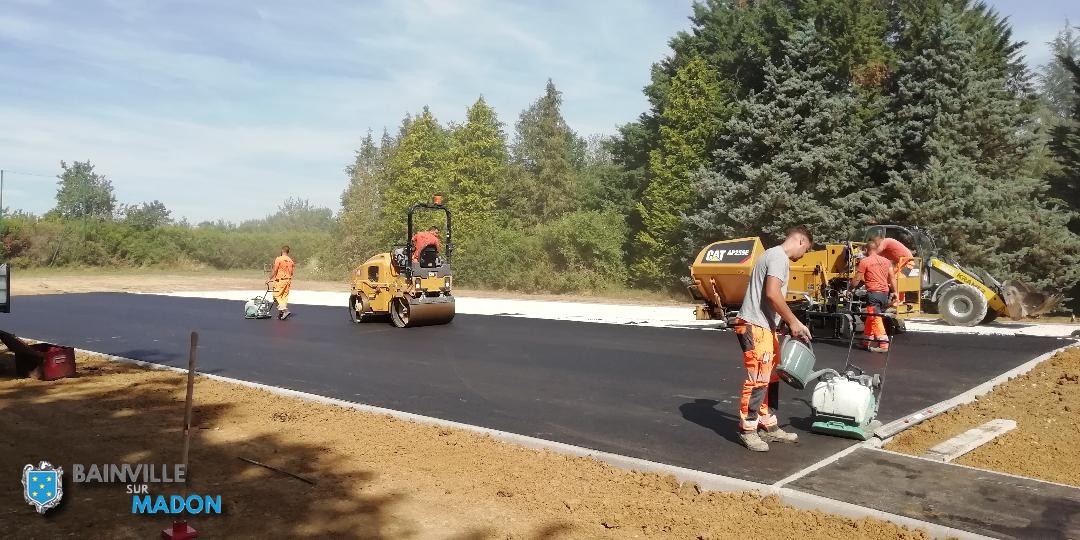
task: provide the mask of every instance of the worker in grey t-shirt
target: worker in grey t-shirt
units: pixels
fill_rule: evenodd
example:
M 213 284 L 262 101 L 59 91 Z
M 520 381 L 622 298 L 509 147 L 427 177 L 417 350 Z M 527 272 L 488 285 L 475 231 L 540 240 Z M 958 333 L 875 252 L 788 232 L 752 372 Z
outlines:
M 813 241 L 811 233 L 801 225 L 788 230 L 784 242 L 765 251 L 755 262 L 735 324 L 735 330 L 742 350 L 747 376 L 742 385 L 740 405 L 740 438 L 749 449 L 757 451 L 768 451 L 767 441 L 797 442 L 798 437 L 779 428 L 777 419 L 770 408 L 770 403 L 775 407 L 778 400 L 779 380 L 774 370 L 779 360 L 779 347 L 777 330 L 781 322 L 786 322 L 793 337 L 805 341 L 811 340 L 809 329 L 796 318 L 786 303 L 789 275 L 790 261 L 798 260 L 811 248 Z M 758 427 L 766 429 L 764 439 L 758 435 Z
M 754 325 L 772 330 L 776 330 L 781 322 L 781 318 L 765 295 L 766 276 L 772 276 L 781 281 L 780 294 L 786 298 L 788 287 L 790 260 L 782 245 L 778 245 L 764 251 L 753 267 L 738 317 Z

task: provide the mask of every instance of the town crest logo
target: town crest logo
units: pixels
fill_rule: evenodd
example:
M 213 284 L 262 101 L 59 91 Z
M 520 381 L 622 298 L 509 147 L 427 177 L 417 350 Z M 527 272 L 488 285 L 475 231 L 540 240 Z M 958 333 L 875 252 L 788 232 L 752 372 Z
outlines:
M 27 503 L 35 506 L 38 513 L 44 514 L 46 510 L 58 505 L 62 496 L 62 468 L 55 468 L 48 462 L 42 460 L 37 468 L 28 463 L 23 470 L 22 482 L 24 487 L 24 497 Z

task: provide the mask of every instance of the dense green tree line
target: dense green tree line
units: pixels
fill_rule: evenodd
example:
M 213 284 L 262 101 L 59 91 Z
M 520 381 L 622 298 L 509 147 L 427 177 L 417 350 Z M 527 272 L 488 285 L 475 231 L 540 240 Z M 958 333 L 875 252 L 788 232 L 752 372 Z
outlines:
M 614 164 L 605 143 L 581 137 L 568 126 L 562 114 L 562 94 L 550 80 L 541 95 L 518 116 L 512 135 L 482 96 L 466 110 L 464 124 L 443 126 L 426 106 L 416 115 L 407 115 L 395 137 L 385 131 L 378 146 L 369 133 L 348 169 L 349 183 L 342 196 L 342 209 L 336 234 L 342 241 L 341 255 L 335 259 L 345 270 L 374 254 L 406 242 L 406 209 L 439 194 L 452 211 L 455 272 L 458 283 L 533 291 L 598 290 L 626 283 L 624 246 L 629 236 L 625 218 L 631 202 L 621 170 Z M 416 228 L 444 222 L 440 212 L 416 217 Z
M 631 261 L 665 260 L 670 264 L 649 264 L 633 276 L 639 286 L 664 287 L 677 285 L 693 255 L 710 239 L 761 235 L 769 242 L 790 223 L 806 223 L 825 240 L 847 239 L 868 222 L 890 222 L 923 226 L 935 234 L 944 255 L 998 276 L 1023 278 L 1040 286 L 1069 287 L 1080 279 L 1080 240 L 1066 227 L 1078 206 L 1050 190 L 1053 185 L 1068 186 L 1047 173 L 1070 159 L 1051 141 L 1063 138 L 1046 128 L 1046 88 L 1027 70 L 1007 23 L 987 5 L 957 0 L 899 3 L 883 1 L 765 0 L 757 2 L 706 1 L 695 6 L 692 29 L 671 39 L 672 54 L 654 65 L 651 85 L 646 90 L 651 109 L 620 129 L 617 161 L 640 176 L 639 207 L 629 220 L 633 234 L 642 239 L 675 235 L 684 239 L 675 258 L 670 243 L 639 242 L 629 253 Z M 725 88 L 706 115 L 681 98 L 682 79 L 702 60 Z M 700 164 L 690 173 L 654 168 L 647 157 L 684 150 L 680 133 L 705 146 L 692 150 Z M 684 194 L 689 186 L 695 196 L 650 197 L 651 193 Z M 693 135 L 700 130 L 718 134 L 712 138 Z M 687 114 L 697 122 L 672 121 Z M 1052 71 L 1060 88 L 1060 72 Z
M 198 252 L 196 239 L 214 236 L 216 244 L 258 245 L 260 251 L 243 257 L 261 263 L 279 242 L 303 246 L 293 251 L 329 276 L 344 277 L 368 256 L 405 243 L 405 208 L 439 194 L 453 211 L 457 283 L 533 291 L 569 291 L 624 287 L 679 291 L 692 258 L 709 240 L 758 235 L 769 244 L 791 223 L 808 223 L 822 242 L 848 239 L 869 222 L 919 225 L 934 233 L 943 255 L 998 276 L 1066 290 L 1080 282 L 1080 71 L 1080 36 L 1069 24 L 1050 42 L 1056 57 L 1036 74 L 1027 68 L 1007 21 L 983 3 L 960 0 L 897 2 L 890 0 L 705 0 L 692 6 L 691 28 L 670 38 L 670 53 L 653 63 L 645 93 L 649 108 L 610 137 L 582 136 L 568 125 L 562 113 L 563 95 L 551 80 L 516 118 L 504 120 L 481 96 L 467 109 L 463 122 L 445 124 L 423 103 L 393 131 L 369 132 L 346 168 L 340 207 L 333 212 L 293 198 L 266 219 L 245 223 L 175 224 L 159 201 L 118 206 L 109 186 L 87 163 L 64 166 L 55 210 L 42 218 L 8 218 L 4 243 L 9 255 L 30 264 L 90 263 L 106 259 L 147 265 L 165 254 L 146 254 L 141 246 L 165 246 L 174 259 L 215 266 L 247 264 L 218 254 Z M 442 219 L 429 215 L 418 220 L 419 227 Z
M 304 268 L 312 274 L 325 274 L 331 264 L 321 258 L 328 252 L 336 222 L 332 209 L 315 207 L 306 200 L 294 198 L 286 199 L 275 212 L 265 217 L 236 224 L 221 221 L 193 224 L 174 220 L 165 205 L 158 200 L 134 204 L 120 204 L 111 181 L 87 161 L 69 164 L 62 162 L 57 184 L 56 206 L 42 216 L 4 210 L 0 234 L 3 260 L 18 268 L 55 267 L 145 267 L 237 269 L 261 269 L 270 262 L 283 243 L 294 247 Z

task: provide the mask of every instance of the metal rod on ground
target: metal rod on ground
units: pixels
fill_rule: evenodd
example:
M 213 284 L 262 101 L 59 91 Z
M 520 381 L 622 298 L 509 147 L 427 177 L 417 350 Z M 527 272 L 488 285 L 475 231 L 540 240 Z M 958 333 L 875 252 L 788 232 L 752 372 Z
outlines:
M 884 363 L 880 377 L 880 382 L 877 399 L 879 406 L 883 395 L 884 383 L 890 355 L 895 345 L 894 339 L 896 327 L 899 324 L 898 319 L 893 318 L 889 318 L 889 322 L 885 325 L 887 335 L 890 341 L 890 345 L 889 349 L 886 353 Z
M 270 469 L 293 477 L 313 485 L 315 485 L 315 481 L 309 479 L 284 470 L 279 468 L 268 465 L 257 461 L 242 457 L 237 456 L 240 460 Z

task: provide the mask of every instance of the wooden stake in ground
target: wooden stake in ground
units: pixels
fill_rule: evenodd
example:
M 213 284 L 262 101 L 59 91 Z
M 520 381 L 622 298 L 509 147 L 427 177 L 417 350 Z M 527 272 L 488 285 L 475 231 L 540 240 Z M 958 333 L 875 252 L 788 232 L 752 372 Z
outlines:
M 190 347 L 185 408 L 184 428 L 183 430 L 184 438 L 182 454 L 182 461 L 185 473 L 184 478 L 184 494 L 186 499 L 187 493 L 188 463 L 188 457 L 190 442 L 190 436 L 191 418 L 193 403 L 193 390 L 198 336 L 197 332 L 191 331 L 191 343 Z
M 188 495 L 188 457 L 190 442 L 191 417 L 193 404 L 193 389 L 198 338 L 197 332 L 191 331 L 191 337 L 185 406 L 185 412 L 183 430 L 184 439 L 182 453 L 182 462 L 184 469 L 184 482 L 183 495 L 186 502 Z M 198 532 L 187 524 L 187 511 L 186 504 L 180 520 L 174 521 L 172 528 L 162 531 L 162 538 L 168 540 L 184 540 L 198 537 Z

